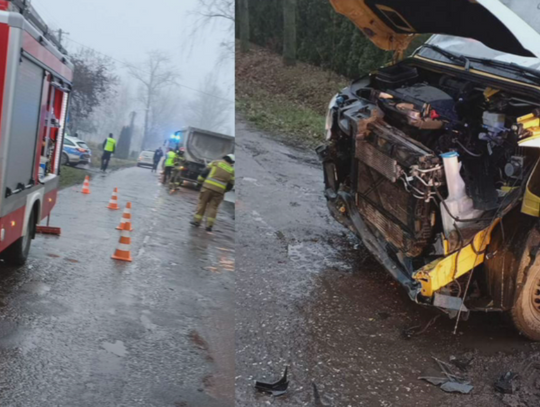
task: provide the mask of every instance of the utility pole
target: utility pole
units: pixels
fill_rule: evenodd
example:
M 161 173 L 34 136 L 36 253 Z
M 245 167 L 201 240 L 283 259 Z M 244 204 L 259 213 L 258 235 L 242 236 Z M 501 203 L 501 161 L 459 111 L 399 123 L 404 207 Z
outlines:
M 58 32 L 58 39 L 61 46 L 63 46 L 63 36 L 65 35 L 69 35 L 69 33 L 64 31 L 61 29 L 60 29 L 56 32 Z

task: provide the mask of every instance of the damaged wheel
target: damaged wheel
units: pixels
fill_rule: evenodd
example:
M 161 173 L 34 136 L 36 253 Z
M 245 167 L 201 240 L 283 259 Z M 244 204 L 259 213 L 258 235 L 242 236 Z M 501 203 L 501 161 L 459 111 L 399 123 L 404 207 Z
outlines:
M 533 246 L 530 238 L 527 247 L 528 260 L 527 264 L 521 267 L 517 284 L 519 292 L 511 312 L 512 319 L 517 329 L 528 338 L 535 341 L 540 341 L 540 259 L 538 256 L 539 249 L 536 242 Z

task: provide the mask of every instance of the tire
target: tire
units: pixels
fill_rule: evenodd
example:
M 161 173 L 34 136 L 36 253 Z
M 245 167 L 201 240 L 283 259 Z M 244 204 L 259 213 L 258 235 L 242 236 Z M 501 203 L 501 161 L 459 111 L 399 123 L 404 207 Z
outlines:
M 61 165 L 69 165 L 69 158 L 67 154 L 66 153 L 62 153 L 61 160 Z
M 35 212 L 36 211 L 32 210 L 28 222 L 27 232 L 26 235 L 21 237 L 4 251 L 3 256 L 6 263 L 13 266 L 22 266 L 26 263 L 29 253 L 32 240 L 35 234 L 36 224 L 35 216 Z
M 526 255 L 520 266 L 521 269 L 516 284 L 520 288 L 510 314 L 513 322 L 517 329 L 525 336 L 529 339 L 535 341 L 540 341 L 540 253 L 536 254 L 538 241 L 537 239 L 528 239 Z M 525 261 L 525 257 L 529 258 Z

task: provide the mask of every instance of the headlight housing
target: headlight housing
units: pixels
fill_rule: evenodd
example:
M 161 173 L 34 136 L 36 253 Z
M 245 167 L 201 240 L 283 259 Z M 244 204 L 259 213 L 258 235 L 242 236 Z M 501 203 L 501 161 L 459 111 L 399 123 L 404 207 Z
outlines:
M 330 140 L 332 133 L 331 135 L 331 130 L 333 126 L 334 118 L 334 107 L 336 106 L 336 102 L 339 95 L 340 94 L 336 94 L 331 100 L 329 104 L 325 127 L 326 133 L 326 140 Z

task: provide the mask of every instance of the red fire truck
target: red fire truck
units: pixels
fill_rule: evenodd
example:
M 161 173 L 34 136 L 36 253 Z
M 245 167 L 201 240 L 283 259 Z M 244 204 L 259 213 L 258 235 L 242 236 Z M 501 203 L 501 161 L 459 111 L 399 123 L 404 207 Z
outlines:
M 59 185 L 60 161 L 69 95 L 73 76 L 73 67 L 67 57 L 66 52 L 27 0 L 0 0 L 0 252 L 3 259 L 11 264 L 22 265 L 26 260 L 38 223 L 49 215 L 56 202 Z

